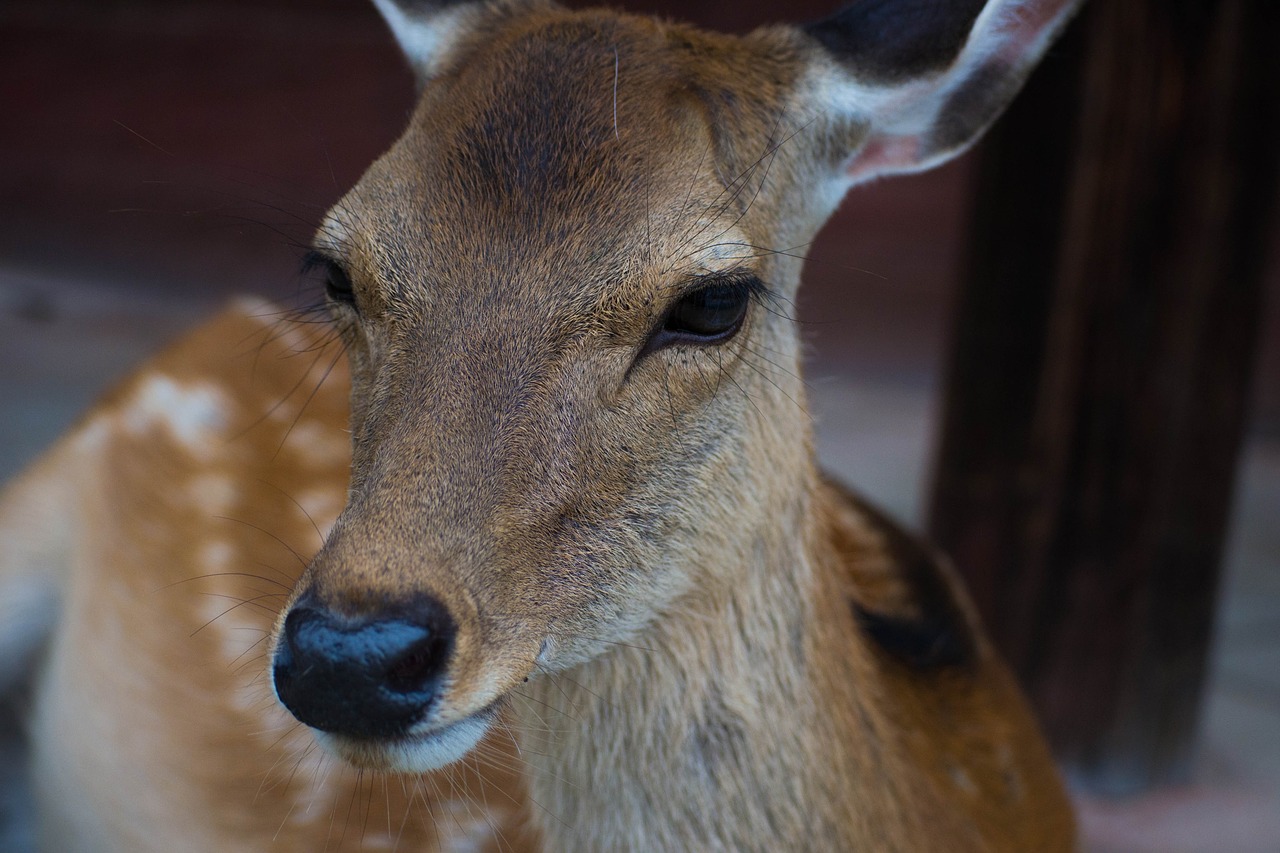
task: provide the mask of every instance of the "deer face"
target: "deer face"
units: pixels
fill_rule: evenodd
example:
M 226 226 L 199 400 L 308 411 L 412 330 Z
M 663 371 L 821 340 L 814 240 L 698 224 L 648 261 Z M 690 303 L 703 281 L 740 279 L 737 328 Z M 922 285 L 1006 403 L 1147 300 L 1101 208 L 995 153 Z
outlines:
M 849 185 L 859 177 L 918 167 L 937 157 L 924 133 L 875 135 L 878 114 L 903 122 L 937 80 L 854 87 L 814 37 L 783 27 L 736 39 L 612 13 L 571 13 L 540 5 L 452 5 L 443 10 L 387 12 L 404 46 L 430 44 L 429 56 L 414 56 L 422 81 L 421 99 L 406 132 L 331 212 L 316 239 L 317 258 L 328 270 L 329 300 L 351 360 L 353 467 L 348 506 L 303 577 L 274 637 L 274 681 L 280 700 L 342 756 L 360 765 L 400 770 L 433 768 L 458 758 L 480 739 L 507 693 L 532 676 L 585 662 L 630 639 L 692 596 L 716 596 L 779 528 L 778 519 L 800 517 L 812 475 L 795 332 L 788 315 L 800 271 L 788 248 L 806 243 Z M 841 86 L 857 88 L 851 107 L 832 110 L 824 99 Z
M 303 580 L 283 648 L 348 643 L 358 661 L 393 673 L 354 692 L 398 694 L 385 710 L 322 711 L 314 722 L 365 738 L 399 735 L 421 724 L 453 732 L 532 674 L 584 661 L 631 637 L 679 598 L 734 579 L 712 576 L 733 549 L 751 548 L 765 517 L 798 498 L 797 483 L 775 482 L 779 466 L 797 481 L 807 447 L 802 434 L 781 440 L 797 419 L 796 341 L 787 312 L 798 274 L 793 262 L 764 248 L 796 238 L 814 223 L 780 223 L 797 204 L 791 164 L 776 146 L 780 104 L 735 105 L 734 82 L 697 70 L 691 56 L 709 40 L 635 18 L 537 15 L 485 45 L 482 55 L 427 83 L 407 132 L 330 214 L 316 241 L 330 272 L 330 301 L 353 364 L 353 474 L 348 507 Z M 793 73 L 763 49 L 735 44 L 722 61 L 766 93 Z M 286 675 L 280 696 L 306 720 L 309 709 Z M 753 457 L 751 447 L 774 446 L 786 459 Z M 327 691 L 353 691 L 335 671 Z M 739 123 L 727 145 L 723 121 Z

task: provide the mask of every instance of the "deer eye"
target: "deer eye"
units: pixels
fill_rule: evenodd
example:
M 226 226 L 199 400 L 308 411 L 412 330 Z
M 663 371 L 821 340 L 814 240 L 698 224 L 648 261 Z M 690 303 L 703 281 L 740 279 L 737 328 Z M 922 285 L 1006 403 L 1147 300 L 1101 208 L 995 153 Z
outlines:
M 743 282 L 727 281 L 700 288 L 684 296 L 670 308 L 664 319 L 661 331 L 690 341 L 715 342 L 732 336 L 742 324 L 751 298 L 751 290 Z
M 356 301 L 356 292 L 351 285 L 351 280 L 339 265 L 329 270 L 329 274 L 324 281 L 324 292 L 336 302 L 346 302 L 350 303 Z
M 687 293 L 670 306 L 637 356 L 637 361 L 652 352 L 677 344 L 706 345 L 719 344 L 732 338 L 741 327 L 752 298 L 768 293 L 766 286 L 752 274 L 728 274 L 712 278 L 701 286 Z
M 331 300 L 348 304 L 354 304 L 355 299 L 353 285 L 348 275 L 342 268 L 335 264 L 331 264 L 328 269 L 325 281 L 325 288 L 326 294 Z
M 355 301 L 354 289 L 350 278 L 341 265 L 332 259 L 317 252 L 309 252 L 303 262 L 303 271 L 319 270 L 323 275 L 326 296 L 333 302 L 354 305 Z

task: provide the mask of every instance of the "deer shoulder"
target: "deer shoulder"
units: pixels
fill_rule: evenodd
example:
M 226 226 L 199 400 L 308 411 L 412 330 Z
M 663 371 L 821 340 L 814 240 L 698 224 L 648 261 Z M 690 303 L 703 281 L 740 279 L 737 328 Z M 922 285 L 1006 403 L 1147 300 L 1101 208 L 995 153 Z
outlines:
M 963 799 L 995 833 L 992 850 L 1039 849 L 1031 839 L 1042 838 L 1047 850 L 1073 837 L 1070 807 L 1033 717 L 1010 670 L 992 647 L 956 569 L 942 552 L 835 479 L 826 477 L 820 486 L 818 507 L 834 573 L 846 579 L 845 599 L 858 632 L 871 647 L 875 675 L 867 683 L 883 682 L 887 687 L 878 694 L 880 706 L 895 722 L 893 737 L 901 739 L 912 764 L 924 769 L 930 794 L 944 803 Z

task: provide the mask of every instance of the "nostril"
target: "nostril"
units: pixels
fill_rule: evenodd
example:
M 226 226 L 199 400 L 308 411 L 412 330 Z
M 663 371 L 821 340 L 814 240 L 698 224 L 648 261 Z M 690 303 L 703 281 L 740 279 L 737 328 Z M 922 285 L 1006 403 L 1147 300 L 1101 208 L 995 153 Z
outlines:
M 440 636 L 428 635 L 413 644 L 387 665 L 384 678 L 387 687 L 396 692 L 409 693 L 418 691 L 443 669 L 443 657 L 448 653 L 448 645 L 442 642 Z
M 297 606 L 287 615 L 273 664 L 273 676 L 278 697 L 293 715 L 314 729 L 362 737 L 385 737 L 402 733 L 425 715 L 440 689 L 452 650 L 455 627 L 442 605 L 433 600 L 419 601 L 411 607 L 401 607 L 384 616 L 351 618 L 309 604 Z

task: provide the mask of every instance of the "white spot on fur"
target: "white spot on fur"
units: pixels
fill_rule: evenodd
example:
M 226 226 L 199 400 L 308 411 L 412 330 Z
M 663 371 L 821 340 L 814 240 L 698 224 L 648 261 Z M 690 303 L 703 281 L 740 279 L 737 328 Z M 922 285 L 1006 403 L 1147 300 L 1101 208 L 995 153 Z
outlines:
M 143 378 L 123 413 L 124 426 L 135 434 L 144 434 L 158 427 L 166 430 L 189 451 L 202 455 L 207 453 L 211 440 L 226 426 L 228 402 L 222 392 L 210 383 L 200 382 L 182 384 L 161 373 Z
M 237 553 L 232 543 L 213 539 L 199 547 L 197 566 L 204 577 L 200 578 L 199 601 L 196 611 L 195 638 L 214 643 L 218 662 L 230 669 L 243 669 L 245 679 L 241 686 L 227 692 L 225 698 L 231 710 L 251 718 L 260 718 L 264 702 L 273 702 L 258 675 L 262 670 L 261 658 L 269 648 L 265 638 L 271 622 L 271 615 L 263 609 L 276 607 L 282 599 L 275 597 L 276 590 L 266 583 L 259 583 L 238 573 Z
M 100 412 L 90 418 L 82 427 L 75 432 L 71 442 L 71 446 L 74 452 L 78 453 L 98 451 L 103 447 L 111 431 L 111 426 L 107 417 Z
M 198 476 L 191 481 L 189 490 L 193 503 L 207 510 L 210 515 L 225 514 L 237 496 L 237 489 L 235 481 L 226 475 L 210 473 Z
M 321 538 L 327 539 L 336 520 L 344 505 L 345 494 L 331 490 L 317 489 L 303 492 L 295 496 L 299 509 L 299 513 L 309 518 L 320 531 Z
M 285 351 L 301 352 L 310 348 L 314 342 L 310 340 L 300 324 L 284 319 L 284 314 L 278 306 L 269 301 L 253 297 L 242 297 L 234 303 L 235 309 L 241 312 L 245 318 L 260 325 L 268 334 L 267 338 L 255 337 L 248 339 L 255 347 L 273 342 Z
M 251 653 L 250 648 L 263 636 L 263 626 L 251 611 L 258 610 L 251 604 L 242 604 L 246 599 L 254 597 L 252 593 L 245 595 L 226 595 L 214 593 L 206 596 L 199 608 L 200 631 L 211 636 L 217 642 L 218 650 L 224 663 L 230 666 L 242 662 Z
M 201 550 L 201 561 L 206 571 L 211 573 L 224 571 L 230 566 L 234 551 L 231 545 L 224 541 L 212 541 L 205 544 Z
M 343 458 L 348 451 L 348 440 L 345 434 L 312 420 L 304 419 L 293 425 L 282 448 L 298 455 L 303 463 L 312 462 L 319 466 L 331 465 L 334 458 Z M 289 418 L 297 416 L 290 413 Z
M 361 840 L 361 850 L 394 850 L 396 847 L 396 837 L 385 832 L 380 832 L 369 830 L 362 831 Z
M 293 797 L 293 804 L 289 820 L 291 824 L 302 827 L 321 821 L 331 821 L 336 793 L 344 775 L 341 763 L 323 750 L 315 749 L 307 728 L 289 716 L 289 733 L 285 737 L 290 742 L 287 751 L 292 754 L 280 762 L 280 767 L 289 767 L 284 773 L 294 779 L 306 780 L 306 784 L 299 786 Z
M 441 804 L 438 811 L 437 824 L 441 829 L 446 831 L 452 828 L 452 833 L 441 837 L 442 851 L 449 853 L 480 853 L 494 837 L 493 826 L 497 826 L 498 816 L 482 804 L 461 800 L 450 800 Z

